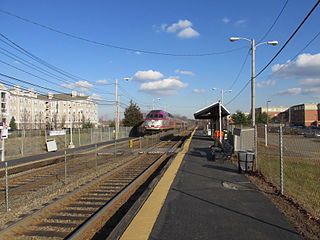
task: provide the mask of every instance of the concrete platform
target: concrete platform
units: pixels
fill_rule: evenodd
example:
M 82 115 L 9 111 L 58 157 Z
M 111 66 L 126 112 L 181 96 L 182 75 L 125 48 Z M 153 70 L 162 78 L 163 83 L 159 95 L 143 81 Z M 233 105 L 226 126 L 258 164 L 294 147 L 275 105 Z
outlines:
M 184 149 L 174 161 L 168 170 L 170 174 L 165 174 L 154 191 L 123 235 L 121 239 L 133 239 L 137 240 L 144 239 L 156 240 L 169 239 L 194 239 L 289 239 L 303 239 L 288 222 L 287 220 L 272 203 L 269 199 L 264 196 L 245 176 L 238 173 L 237 168 L 227 161 L 217 160 L 212 162 L 208 146 L 213 143 L 209 138 L 201 135 L 200 131 L 197 131 L 191 141 L 189 149 Z M 171 168 L 176 168 L 177 174 L 175 178 L 175 171 Z

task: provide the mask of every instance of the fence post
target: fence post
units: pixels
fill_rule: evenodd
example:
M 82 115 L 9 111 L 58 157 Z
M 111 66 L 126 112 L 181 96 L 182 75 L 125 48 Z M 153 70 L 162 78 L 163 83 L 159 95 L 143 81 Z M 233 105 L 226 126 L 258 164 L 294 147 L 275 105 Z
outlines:
M 268 128 L 266 123 L 265 126 L 265 146 L 268 146 Z
M 90 131 L 91 129 L 91 145 L 93 142 L 93 129 L 91 127 Z
M 64 151 L 64 160 L 65 170 L 64 168 L 65 172 L 65 185 L 67 182 L 67 160 L 66 151 Z
M 79 127 L 78 129 L 78 134 L 79 146 L 81 146 L 81 132 Z
M 116 152 L 117 148 L 116 143 L 117 140 L 115 138 L 114 142 L 115 140 L 114 145 L 114 158 L 116 161 Z
M 65 149 L 67 146 L 67 131 L 65 129 Z
M 258 151 L 257 146 L 257 125 L 255 125 L 254 130 L 254 151 L 255 155 L 254 156 L 256 164 L 256 170 L 258 170 L 258 159 L 257 155 Z
M 283 134 L 282 125 L 280 125 L 279 130 L 279 136 L 280 150 L 279 148 L 280 152 L 280 183 L 281 193 L 283 196 L 284 192 L 284 174 L 283 169 L 284 171 L 283 166 Z
M 7 212 L 10 211 L 9 206 L 9 193 L 8 178 L 8 169 L 7 162 L 5 162 L 5 190 L 6 206 L 6 210 Z
M 24 153 L 24 138 L 25 134 L 24 130 L 22 130 L 21 135 L 21 154 L 23 157 Z
M 102 126 L 100 129 L 100 140 L 102 143 Z
M 97 160 L 97 144 L 95 144 L 95 167 L 97 168 L 98 165 Z

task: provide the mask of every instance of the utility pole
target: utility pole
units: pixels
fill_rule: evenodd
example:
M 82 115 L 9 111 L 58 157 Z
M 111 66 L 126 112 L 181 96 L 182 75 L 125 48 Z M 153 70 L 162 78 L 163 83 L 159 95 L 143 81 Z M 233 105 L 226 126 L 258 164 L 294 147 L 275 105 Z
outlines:
M 251 78 L 251 102 L 252 110 L 251 108 L 252 122 L 252 127 L 255 127 L 256 120 L 255 116 L 256 100 L 255 80 L 255 48 L 256 48 L 255 44 L 255 40 L 253 39 L 251 39 L 251 45 L 252 59 L 251 57 L 252 62 L 251 66 L 252 68 L 251 75 L 252 80 Z
M 115 88 L 115 139 L 118 139 L 119 127 L 119 107 L 118 90 L 118 79 L 116 79 Z

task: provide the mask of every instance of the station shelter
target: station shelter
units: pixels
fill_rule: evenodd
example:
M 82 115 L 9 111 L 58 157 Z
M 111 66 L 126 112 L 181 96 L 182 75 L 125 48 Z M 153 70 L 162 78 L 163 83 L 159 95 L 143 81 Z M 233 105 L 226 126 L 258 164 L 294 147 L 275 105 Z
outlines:
M 201 109 L 194 113 L 194 117 L 195 119 L 199 119 L 208 120 L 210 124 L 208 124 L 208 135 L 215 136 L 219 139 L 223 138 L 224 134 L 223 129 L 224 129 L 226 124 L 225 123 L 224 118 L 231 114 L 230 113 L 221 103 L 219 100 L 218 102 L 211 104 L 210 105 L 206 107 Z

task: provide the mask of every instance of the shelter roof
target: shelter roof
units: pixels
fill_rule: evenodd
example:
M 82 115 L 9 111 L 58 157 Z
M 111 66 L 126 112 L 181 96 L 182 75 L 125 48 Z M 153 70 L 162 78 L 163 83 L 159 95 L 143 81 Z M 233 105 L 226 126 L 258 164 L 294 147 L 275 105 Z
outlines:
M 196 119 L 209 119 L 218 120 L 219 118 L 219 102 L 216 102 L 206 107 L 201 109 L 194 113 L 195 120 Z M 221 103 L 221 117 L 224 117 L 230 115 L 230 113 Z

